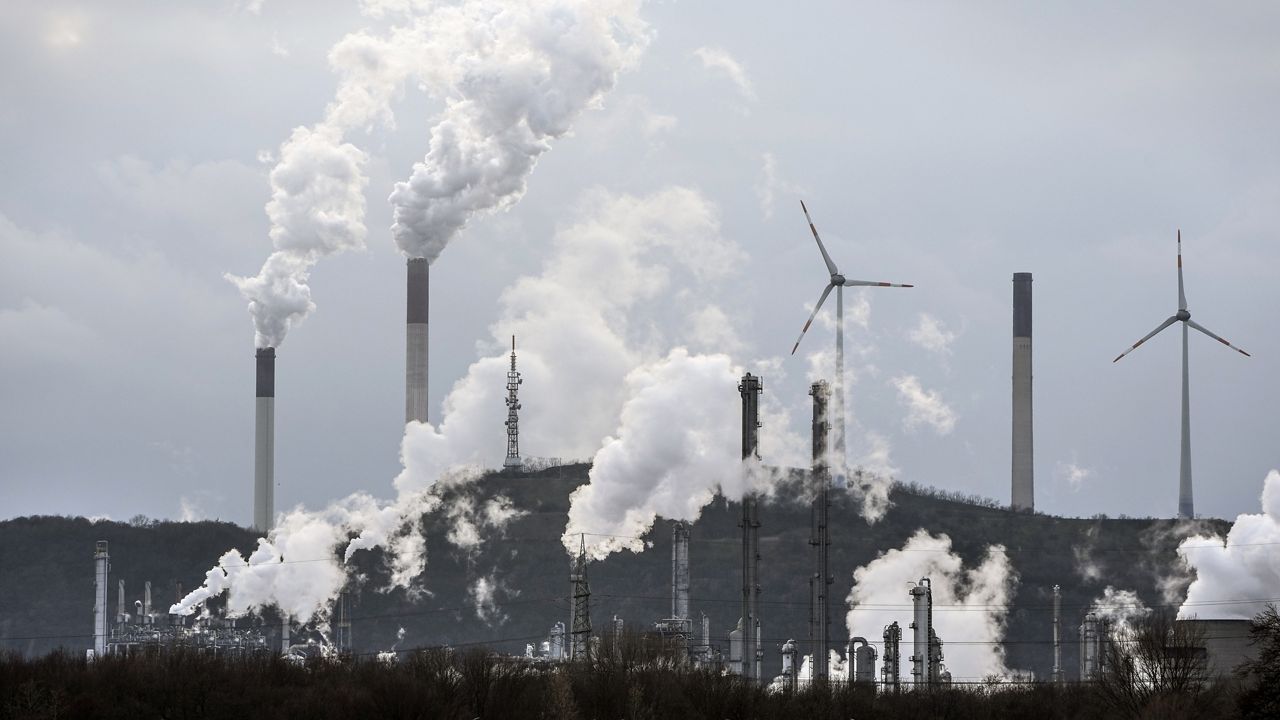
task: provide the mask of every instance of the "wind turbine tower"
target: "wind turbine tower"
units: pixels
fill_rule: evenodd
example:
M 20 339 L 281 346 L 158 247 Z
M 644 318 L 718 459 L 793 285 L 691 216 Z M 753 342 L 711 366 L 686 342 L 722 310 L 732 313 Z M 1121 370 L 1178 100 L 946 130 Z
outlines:
M 801 341 L 832 289 L 836 289 L 837 301 L 835 378 L 833 392 L 835 400 L 832 427 L 834 435 L 834 455 L 832 463 L 838 475 L 844 478 L 847 464 L 845 433 L 845 421 L 846 417 L 844 385 L 844 326 L 843 287 L 913 287 L 913 285 L 847 279 L 842 275 L 826 250 L 803 201 L 801 201 L 802 209 L 830 275 L 829 280 L 795 344 L 791 354 L 795 354 Z
M 1182 322 L 1182 394 L 1181 417 L 1181 453 L 1178 516 L 1184 518 L 1194 518 L 1190 440 L 1189 393 L 1188 349 L 1188 327 L 1195 329 L 1245 356 L 1251 355 L 1191 319 L 1191 315 L 1188 311 L 1184 288 L 1180 233 L 1179 229 L 1177 236 L 1178 311 L 1155 329 L 1115 358 L 1116 362 L 1175 322 Z

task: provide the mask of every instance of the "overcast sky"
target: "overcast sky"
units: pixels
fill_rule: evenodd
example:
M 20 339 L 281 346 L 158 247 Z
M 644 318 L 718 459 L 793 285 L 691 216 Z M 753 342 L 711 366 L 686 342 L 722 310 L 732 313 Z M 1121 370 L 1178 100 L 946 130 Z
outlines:
M 476 219 L 432 266 L 431 393 L 432 412 L 475 360 L 500 354 L 500 293 L 546 261 L 558 231 L 589 215 L 598 197 L 661 197 L 671 187 L 691 188 L 713 210 L 736 263 L 712 289 L 670 288 L 709 294 L 727 315 L 723 342 L 805 432 L 812 353 L 832 347 L 832 323 L 817 323 L 794 358 L 786 355 L 827 278 L 798 206 L 803 197 L 841 270 L 851 278 L 915 283 L 915 289 L 847 293 L 852 459 L 887 459 L 901 480 L 1009 500 L 1011 273 L 1034 273 L 1036 509 L 1063 515 L 1173 515 L 1178 497 L 1179 334 L 1173 328 L 1116 365 L 1110 360 L 1176 310 L 1175 231 L 1182 228 L 1188 302 L 1195 319 L 1254 354 L 1246 359 L 1197 334 L 1190 339 L 1196 512 L 1224 518 L 1255 509 L 1266 471 L 1280 465 L 1275 433 L 1280 345 L 1271 312 L 1279 306 L 1280 222 L 1280 7 L 1272 3 L 813 3 L 784 11 L 777 3 L 653 2 L 640 11 L 654 35 L 637 64 L 540 159 L 524 197 L 510 209 Z M 0 10 L 0 517 L 40 514 L 221 518 L 247 524 L 252 511 L 253 329 L 242 298 L 223 273 L 254 274 L 269 252 L 266 173 L 292 128 L 319 120 L 337 85 L 325 55 L 347 32 L 386 28 L 351 1 L 66 2 L 7 0 Z M 360 489 L 390 497 L 403 427 L 404 259 L 391 240 L 389 192 L 424 154 L 440 104 L 410 85 L 395 106 L 396 124 L 359 137 L 368 154 L 367 249 L 324 259 L 310 277 L 315 310 L 280 346 L 277 385 L 277 507 L 321 504 Z M 635 311 L 637 323 L 688 325 L 678 302 Z M 502 463 L 504 406 L 494 402 L 491 466 Z M 544 427 L 527 455 L 571 456 Z M 617 422 L 576 430 L 604 438 Z

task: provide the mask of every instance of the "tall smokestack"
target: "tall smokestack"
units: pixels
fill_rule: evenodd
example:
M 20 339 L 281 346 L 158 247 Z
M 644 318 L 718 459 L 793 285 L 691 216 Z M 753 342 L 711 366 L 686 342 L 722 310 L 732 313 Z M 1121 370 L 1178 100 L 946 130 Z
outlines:
M 742 503 L 742 593 L 742 677 L 757 681 L 760 676 L 760 623 L 757 606 L 760 591 L 759 580 L 759 566 L 758 531 L 760 526 L 756 494 L 749 488 L 744 495 Z M 742 400 L 742 446 L 743 472 L 750 472 L 748 465 L 759 463 L 758 444 L 758 400 L 763 386 L 760 378 L 747 373 L 742 378 L 738 387 Z
M 830 541 L 829 536 L 829 518 L 831 477 L 828 463 L 829 441 L 828 408 L 831 391 L 826 381 L 819 380 L 811 385 L 810 394 L 813 398 L 812 433 L 812 477 L 814 485 L 814 496 L 811 515 L 812 527 L 810 543 L 815 549 L 814 572 L 811 578 L 811 600 L 810 639 L 812 646 L 811 677 L 816 683 L 827 680 L 829 669 L 830 624 L 829 593 L 833 580 L 829 568 Z
M 690 531 L 688 525 L 678 521 L 673 524 L 672 569 L 672 619 L 688 621 L 689 617 L 689 597 L 690 585 L 689 552 Z M 687 621 L 683 626 L 688 626 Z
M 258 348 L 256 355 L 256 403 L 255 446 L 254 529 L 265 534 L 272 529 L 274 517 L 274 406 L 275 348 Z
M 1034 510 L 1033 444 L 1032 379 L 1032 273 L 1021 272 L 1013 274 L 1013 352 L 1012 401 L 1012 478 L 1011 507 L 1016 510 Z
M 406 410 L 405 423 L 413 421 L 426 422 L 428 418 L 428 351 L 429 261 L 425 258 L 410 258 L 407 262 L 407 315 Z
M 95 566 L 94 640 L 94 657 L 99 658 L 105 656 L 108 623 L 107 612 L 107 589 L 109 566 L 108 542 L 100 539 L 96 544 L 94 556 Z

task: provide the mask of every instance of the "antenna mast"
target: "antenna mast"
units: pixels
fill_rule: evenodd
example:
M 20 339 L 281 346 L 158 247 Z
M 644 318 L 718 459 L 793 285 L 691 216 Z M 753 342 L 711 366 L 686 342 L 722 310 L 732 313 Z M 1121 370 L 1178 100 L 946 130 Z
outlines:
M 519 448 L 519 435 L 518 412 L 521 408 L 518 397 L 518 390 L 523 381 L 516 367 L 515 336 L 512 335 L 512 350 L 510 358 L 510 369 L 507 375 L 507 395 L 506 402 L 508 409 L 508 416 L 505 422 L 507 437 L 507 450 L 503 468 L 517 469 L 522 466 Z

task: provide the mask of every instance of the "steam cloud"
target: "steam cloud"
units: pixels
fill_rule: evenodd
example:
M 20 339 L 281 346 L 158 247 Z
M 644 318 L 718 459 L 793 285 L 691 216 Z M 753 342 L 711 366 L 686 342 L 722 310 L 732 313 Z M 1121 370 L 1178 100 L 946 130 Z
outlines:
M 506 208 L 520 199 L 538 158 L 551 147 L 550 142 L 568 132 L 574 120 L 614 86 L 618 73 L 636 60 L 648 42 L 647 26 L 638 18 L 639 0 L 525 0 L 520 2 L 472 1 L 435 8 L 418 20 L 419 30 L 426 38 L 422 48 L 423 84 L 429 91 L 445 100 L 447 106 L 432 129 L 429 150 L 424 160 L 415 165 L 409 180 L 397 184 L 390 198 L 394 208 L 393 234 L 402 252 L 433 261 L 475 213 Z
M 1150 608 L 1143 603 L 1135 591 L 1119 589 L 1108 585 L 1104 590 L 1103 595 L 1094 601 L 1088 612 L 1095 614 L 1099 619 L 1107 622 L 1112 632 L 1121 637 L 1132 636 L 1136 629 L 1136 621 L 1150 613 Z
M 846 620 L 849 636 L 866 636 L 870 641 L 881 637 L 884 626 L 898 620 L 904 631 L 902 640 L 905 648 L 912 640 L 906 627 L 912 614 L 907 585 L 927 576 L 931 580 L 934 629 L 943 642 L 944 662 L 950 668 L 962 668 L 978 677 L 1008 674 L 1001 644 L 1008 607 L 1017 580 L 1003 546 L 991 545 L 979 566 L 966 569 L 960 557 L 951 551 L 951 539 L 945 534 L 934 536 L 922 528 L 900 549 L 889 550 L 853 573 L 854 583 L 847 601 L 850 607 Z
M 258 347 L 279 347 L 291 326 L 303 319 L 314 309 L 308 280 L 311 269 L 322 257 L 364 247 L 366 232 L 364 221 L 367 155 L 344 138 L 350 131 L 393 121 L 390 104 L 399 92 L 409 68 L 402 60 L 408 48 L 396 39 L 380 39 L 363 32 L 348 34 L 331 49 L 328 63 L 341 80 L 334 99 L 327 108 L 323 119 L 311 127 L 296 127 L 280 148 L 279 159 L 269 176 L 272 194 L 265 208 L 271 225 L 269 235 L 275 248 L 255 277 L 226 276 L 249 302 Z
M 587 533 L 587 552 L 595 560 L 623 548 L 639 553 L 645 546 L 639 537 L 651 528 L 657 515 L 676 520 L 695 520 L 720 488 L 730 497 L 740 497 L 755 475 L 741 462 L 737 420 L 739 409 L 736 387 L 741 373 L 725 355 L 692 355 L 679 347 L 661 361 L 634 370 L 626 380 L 632 396 L 623 407 L 617 437 L 607 437 L 594 459 L 589 483 L 576 489 L 571 497 L 569 520 L 562 541 L 569 552 L 575 552 L 579 533 Z
M 1275 559 L 1276 546 L 1280 544 L 1280 471 L 1272 469 L 1266 477 L 1261 497 L 1262 514 L 1240 514 L 1225 538 L 1218 535 L 1196 535 L 1183 541 L 1178 550 L 1179 556 L 1195 571 L 1195 577 L 1179 610 L 1178 618 L 1203 617 L 1249 619 L 1262 610 L 1262 601 L 1280 597 L 1280 566 Z
M 271 174 L 272 196 L 267 208 L 275 250 L 254 278 L 231 278 L 250 302 L 259 347 L 280 345 L 290 327 L 314 309 L 306 279 L 320 257 L 364 246 L 364 152 L 343 139 L 350 130 L 393 121 L 390 105 L 409 76 L 445 99 L 447 106 L 433 132 L 431 153 L 395 194 L 397 239 L 409 254 L 434 257 L 475 211 L 507 206 L 519 199 L 536 158 L 614 83 L 617 72 L 635 59 L 647 40 L 636 2 L 527 0 L 517 3 L 474 0 L 446 7 L 413 2 L 365 2 L 362 9 L 371 17 L 400 16 L 403 21 L 381 38 L 364 31 L 348 35 L 333 48 L 328 59 L 342 81 L 321 123 L 292 131 Z M 466 462 L 477 458 L 487 390 L 476 393 L 494 363 L 480 361 L 446 402 L 446 414 L 460 430 L 453 441 L 431 427 L 406 429 L 396 501 L 386 502 L 358 493 L 317 512 L 291 511 L 247 559 L 231 550 L 208 572 L 205 583 L 170 609 L 186 616 L 212 597 L 226 593 L 231 612 L 245 612 L 274 605 L 298 620 L 324 619 L 346 580 L 346 564 L 358 550 L 385 549 L 393 587 L 422 592 L 411 584 L 425 569 L 425 543 L 418 526 L 422 516 L 443 502 L 431 489 L 439 479 L 464 481 L 475 474 Z M 518 514 L 500 500 L 483 508 L 449 506 L 450 538 L 461 546 L 475 546 L 483 529 L 499 528 Z M 558 312 L 572 296 L 565 295 L 542 305 L 546 313 Z M 526 358 L 527 376 L 540 377 L 538 357 Z M 700 208 L 708 207 L 694 193 L 674 193 Z M 634 239 L 617 231 L 615 246 Z

